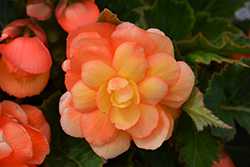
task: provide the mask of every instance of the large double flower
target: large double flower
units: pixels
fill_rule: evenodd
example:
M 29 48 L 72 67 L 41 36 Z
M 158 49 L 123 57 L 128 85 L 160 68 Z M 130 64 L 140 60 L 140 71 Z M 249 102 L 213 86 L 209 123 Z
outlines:
M 171 40 L 162 32 L 157 29 L 149 29 L 145 31 L 130 23 L 126 22 L 117 26 L 113 24 L 104 22 L 87 25 L 80 27 L 69 33 L 67 40 L 67 58 L 61 67 L 66 72 L 65 79 L 65 84 L 68 91 L 61 97 L 60 104 L 61 123 L 62 127 L 67 134 L 76 137 L 83 137 L 87 140 L 94 151 L 99 155 L 107 159 L 112 158 L 129 149 L 131 138 L 138 147 L 148 149 L 157 149 L 163 142 L 171 137 L 174 123 L 174 119 L 180 112 L 180 107 L 188 98 L 192 90 L 194 83 L 194 74 L 188 65 L 184 62 L 177 62 L 174 57 L 174 52 Z

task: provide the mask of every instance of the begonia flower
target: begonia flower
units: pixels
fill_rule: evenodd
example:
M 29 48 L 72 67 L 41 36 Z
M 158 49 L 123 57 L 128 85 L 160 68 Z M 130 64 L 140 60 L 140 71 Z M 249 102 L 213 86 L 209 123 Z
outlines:
M 0 59 L 0 79 L 1 77 L 0 85 L 1 89 L 11 95 L 21 98 L 29 96 L 37 95 L 44 89 L 48 82 L 50 74 L 50 68 L 52 64 L 51 56 L 47 47 L 47 41 L 46 36 L 42 28 L 30 20 L 22 19 L 13 22 L 8 25 L 3 29 L 2 34 L 0 41 L 6 40 L 6 43 L 0 44 L 0 53 L 3 55 Z M 37 35 L 33 37 L 29 37 L 30 31 L 32 31 Z M 22 28 L 24 28 L 24 34 L 22 34 Z
M 97 20 L 100 13 L 98 6 L 93 2 L 89 0 L 79 0 L 76 2 L 68 6 L 67 7 L 68 3 L 67 0 L 62 0 L 64 1 L 60 1 L 57 6 L 55 12 L 56 17 L 58 22 L 61 26 L 66 32 L 69 32 L 77 28 L 77 27 L 91 23 L 95 23 Z
M 50 127 L 45 118 L 42 112 L 36 107 L 29 105 L 19 105 L 11 101 L 4 100 L 0 104 L 0 167 L 26 167 L 40 165 L 44 160 L 46 156 L 50 151 L 49 144 L 51 136 L 50 131 Z
M 219 163 L 214 160 L 213 161 L 213 166 L 211 167 L 235 167 L 235 166 L 232 160 L 228 154 L 225 150 L 221 150 L 221 153 Z
M 53 12 L 54 6 L 53 2 L 50 0 L 28 0 L 26 4 L 26 12 L 28 16 L 35 18 L 38 20 L 43 21 L 48 20 L 51 16 Z
M 173 46 L 171 41 L 164 33 L 157 29 L 148 29 L 146 32 L 133 24 L 126 22 L 122 23 L 117 26 L 113 24 L 105 22 L 101 22 L 80 27 L 70 32 L 67 38 L 67 47 L 66 54 L 67 58 L 63 63 L 62 67 L 65 72 L 65 84 L 68 91 L 60 99 L 59 109 L 61 116 L 61 125 L 64 131 L 69 135 L 76 137 L 85 138 L 92 148 L 95 153 L 106 159 L 113 158 L 128 150 L 131 139 L 140 148 L 154 150 L 161 146 L 163 142 L 171 137 L 175 120 L 178 118 L 181 112 L 180 107 L 189 97 L 194 85 L 194 74 L 190 67 L 184 62 L 175 60 Z

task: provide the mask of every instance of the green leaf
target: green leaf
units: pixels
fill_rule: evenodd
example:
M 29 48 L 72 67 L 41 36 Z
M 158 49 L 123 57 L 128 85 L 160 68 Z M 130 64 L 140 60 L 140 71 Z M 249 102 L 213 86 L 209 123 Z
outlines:
M 112 23 L 116 25 L 120 24 L 122 22 L 116 17 L 118 16 L 114 14 L 109 10 L 105 8 L 100 14 L 98 18 L 97 22 L 107 22 Z
M 216 18 L 210 18 L 210 14 L 205 12 L 197 13 L 195 22 L 194 26 L 192 30 L 192 34 L 193 36 L 196 35 L 201 32 L 209 41 L 211 41 L 215 39 L 219 36 L 224 32 L 226 31 L 229 32 L 236 34 L 243 34 L 243 32 L 230 24 L 230 20 L 229 20 L 222 18 L 214 17 Z
M 220 56 L 214 53 L 212 53 L 201 51 L 194 51 L 192 52 L 191 52 L 185 55 L 186 60 L 189 61 L 194 64 L 199 63 L 205 64 L 208 65 L 212 62 L 210 61 L 216 61 L 214 62 L 220 63 L 224 62 L 233 64 L 234 63 L 247 67 L 247 65 L 240 61 L 236 60 L 229 59 L 225 57 Z
M 142 2 L 139 0 L 125 0 L 127 1 L 121 0 L 96 0 L 95 2 L 98 6 L 101 12 L 104 8 L 107 8 L 115 14 L 116 14 L 121 21 L 128 21 L 134 23 L 138 22 L 140 20 L 141 16 L 141 15 L 138 11 L 137 13 L 137 9 L 143 6 Z
M 182 108 L 193 120 L 195 124 L 198 131 L 202 131 L 205 126 L 210 125 L 210 126 L 214 125 L 215 127 L 219 127 L 229 129 L 231 129 L 232 128 L 220 120 L 219 119 L 219 118 L 213 115 L 212 112 L 205 107 L 203 101 L 203 95 L 196 86 L 194 88 L 188 100 L 183 104 Z
M 177 121 L 177 127 L 176 127 L 178 134 L 177 139 L 176 146 L 180 151 L 180 158 L 179 156 L 180 161 L 184 161 L 187 163 L 187 167 L 211 167 L 213 163 L 212 161 L 213 159 L 217 161 L 219 160 L 220 152 L 221 145 L 216 137 L 212 136 L 209 128 L 205 128 L 204 130 L 197 133 L 197 130 L 195 126 L 189 116 L 184 112 Z
M 145 19 L 149 24 L 152 27 L 157 28 L 163 31 L 166 35 L 172 39 L 178 40 L 182 40 L 186 39 L 191 36 L 191 29 L 194 23 L 193 11 L 189 4 L 186 2 L 181 2 L 173 0 L 158 0 L 151 8 L 144 11 L 144 15 Z
M 233 65 L 229 64 L 220 74 L 214 74 L 210 82 L 210 85 L 204 98 L 204 102 L 207 108 L 210 110 L 218 117 L 223 121 L 234 128 L 233 130 L 226 130 L 218 128 L 213 128 L 213 134 L 220 136 L 225 137 L 229 140 L 233 138 L 233 137 L 236 132 L 235 130 L 234 119 L 242 126 L 246 128 L 250 134 L 250 85 L 250 69 L 239 65 Z M 248 65 L 250 65 L 250 60 L 243 58 L 243 62 Z
M 51 128 L 51 147 L 50 154 L 46 158 L 45 162 L 45 166 L 54 166 L 77 167 L 88 167 L 101 166 L 105 161 L 94 153 L 87 142 L 83 139 L 79 138 L 74 138 L 67 135 L 63 132 L 60 123 L 60 117 L 58 109 L 59 101 L 61 94 L 60 92 L 56 92 L 55 94 L 51 96 L 47 101 L 46 99 L 40 107 L 39 107 L 43 112 Z
M 170 147 L 168 142 L 164 142 L 162 146 L 155 150 L 150 150 L 138 149 L 135 156 L 139 161 L 141 164 L 146 165 L 152 167 L 172 167 L 176 166 L 174 164 L 173 152 Z
M 233 34 L 229 32 L 224 32 L 216 39 L 212 42 L 207 39 L 200 33 L 196 35 L 193 39 L 189 40 L 177 41 L 177 46 L 181 53 L 185 54 L 186 53 L 190 51 L 196 50 L 200 50 L 212 53 L 221 54 L 219 55 L 224 55 L 241 54 L 250 53 L 250 39 L 243 35 Z
M 194 9 L 195 12 L 201 11 L 205 11 L 211 13 L 212 17 L 222 17 L 227 18 L 229 19 L 234 17 L 234 12 L 245 5 L 243 4 L 249 0 L 187 0 Z

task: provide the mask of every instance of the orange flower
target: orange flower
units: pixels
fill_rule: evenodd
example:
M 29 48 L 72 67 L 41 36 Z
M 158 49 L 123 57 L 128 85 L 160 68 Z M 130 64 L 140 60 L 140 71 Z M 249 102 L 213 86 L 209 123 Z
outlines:
M 55 14 L 58 22 L 61 26 L 66 32 L 69 32 L 75 29 L 79 26 L 85 25 L 90 23 L 94 23 L 97 21 L 100 11 L 99 13 L 99 9 L 95 3 L 89 0 L 78 0 L 78 2 L 76 2 L 67 7 L 68 2 L 65 0 L 59 2 L 56 8 Z
M 67 60 L 63 63 L 62 68 L 66 72 L 65 79 L 66 87 L 68 91 L 60 99 L 59 109 L 61 116 L 61 125 L 64 131 L 68 134 L 75 137 L 83 137 L 87 140 L 94 151 L 100 156 L 106 159 L 113 158 L 127 150 L 130 146 L 131 138 L 139 148 L 150 149 L 157 149 L 163 142 L 171 137 L 174 124 L 174 119 L 177 119 L 181 112 L 180 107 L 188 98 L 192 90 L 194 83 L 194 74 L 188 65 L 184 62 L 174 60 L 174 52 L 171 40 L 162 32 L 157 29 L 150 29 L 145 31 L 130 23 L 126 22 L 116 26 L 114 24 L 102 22 L 88 25 L 80 27 L 69 33 L 67 40 Z
M 232 160 L 226 151 L 222 150 L 221 151 L 220 160 L 218 164 L 217 162 L 213 160 L 213 166 L 211 167 L 235 167 L 235 166 Z
M 30 20 L 22 19 L 13 22 L 8 25 L 3 29 L 1 41 L 5 39 L 8 41 L 4 44 L 0 44 L 0 52 L 2 56 L 0 59 L 0 79 L 1 77 L 0 85 L 1 89 L 11 95 L 21 98 L 23 97 L 36 95 L 40 93 L 48 83 L 50 73 L 49 70 L 52 64 L 51 56 L 48 50 L 45 45 L 47 45 L 47 41 L 46 36 L 43 30 L 36 24 Z M 33 37 L 29 37 L 29 31 L 32 30 L 37 36 Z M 23 26 L 25 30 L 24 36 L 21 36 Z
M 42 21 L 49 19 L 51 16 L 54 8 L 54 4 L 53 3 L 51 0 L 28 0 L 26 4 L 26 12 L 28 16 L 35 18 Z
M 13 166 L 17 167 L 21 167 L 35 166 L 35 164 L 41 164 L 44 160 L 46 155 L 48 155 L 50 151 L 49 147 L 50 137 L 50 128 L 42 112 L 37 108 L 33 106 L 27 105 L 19 105 L 11 101 L 7 101 L 0 102 L 0 151 L 0 166 L 5 167 Z

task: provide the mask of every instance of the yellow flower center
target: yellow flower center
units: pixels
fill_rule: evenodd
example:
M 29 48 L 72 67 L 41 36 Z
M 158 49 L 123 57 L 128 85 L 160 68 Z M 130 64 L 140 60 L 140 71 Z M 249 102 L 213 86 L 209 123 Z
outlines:
M 124 108 L 131 104 L 133 101 L 136 105 L 137 104 L 140 102 L 140 99 L 137 86 L 136 85 L 133 81 L 128 81 L 125 79 L 119 77 L 115 77 L 110 80 L 108 84 L 107 91 L 111 96 L 110 95 L 110 100 L 112 103 L 112 105 L 120 108 Z

